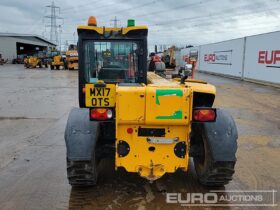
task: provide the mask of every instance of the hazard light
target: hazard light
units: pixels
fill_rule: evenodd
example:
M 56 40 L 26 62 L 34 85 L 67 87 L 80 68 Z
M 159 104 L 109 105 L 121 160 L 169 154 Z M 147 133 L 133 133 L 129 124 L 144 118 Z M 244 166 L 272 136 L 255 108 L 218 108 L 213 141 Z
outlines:
M 216 109 L 212 108 L 196 108 L 195 110 L 194 108 L 193 115 L 193 121 L 196 122 L 212 122 L 216 120 Z
M 113 115 L 113 113 L 111 109 L 105 108 L 94 108 L 90 110 L 90 119 L 93 120 L 107 120 L 112 119 Z
M 97 26 L 97 22 L 95 16 L 90 16 L 88 19 L 88 26 Z

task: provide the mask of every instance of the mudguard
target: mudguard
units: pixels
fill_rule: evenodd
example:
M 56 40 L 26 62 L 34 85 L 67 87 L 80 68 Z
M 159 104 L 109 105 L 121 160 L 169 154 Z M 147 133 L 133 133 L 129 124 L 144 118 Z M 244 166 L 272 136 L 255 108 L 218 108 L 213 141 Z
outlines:
M 65 139 L 67 151 L 67 159 L 73 161 L 80 161 L 91 160 L 92 158 L 95 146 L 98 139 L 99 131 L 99 122 L 94 122 L 89 120 L 89 109 L 73 108 L 70 112 L 67 122 L 65 133 Z
M 206 136 L 207 141 L 208 139 L 208 144 L 211 154 L 213 161 L 236 161 L 237 142 L 238 134 L 237 129 L 235 123 L 233 119 L 229 113 L 221 109 L 217 109 L 217 115 L 216 122 L 213 122 L 203 123 L 204 133 Z

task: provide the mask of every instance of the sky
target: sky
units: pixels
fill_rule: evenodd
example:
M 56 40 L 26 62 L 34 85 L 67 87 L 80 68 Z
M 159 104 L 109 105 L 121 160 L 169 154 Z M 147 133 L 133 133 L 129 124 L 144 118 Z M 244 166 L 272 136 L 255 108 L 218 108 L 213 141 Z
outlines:
M 77 41 L 77 36 L 76 29 L 78 25 L 86 25 L 88 17 L 92 15 L 96 16 L 98 26 L 113 26 L 113 20 L 116 16 L 118 25 L 125 27 L 128 19 L 134 19 L 137 25 L 147 25 L 149 28 L 149 34 L 148 43 L 150 48 L 156 44 L 169 46 L 174 45 L 181 47 L 188 45 L 198 45 L 210 43 L 263 33 L 280 30 L 280 15 L 279 11 L 280 7 L 280 0 L 140 0 L 82 0 L 78 1 L 70 0 L 55 0 L 54 4 L 61 9 L 56 9 L 56 15 L 64 19 L 58 19 L 56 24 L 61 26 L 58 30 L 59 34 L 58 39 L 62 44 L 69 43 L 73 43 Z M 50 8 L 45 6 L 52 4 L 52 0 L 1 0 L 0 5 L 0 32 L 7 32 L 31 34 L 36 34 L 50 39 L 50 28 L 45 26 L 50 24 L 50 20 L 43 17 L 50 15 Z

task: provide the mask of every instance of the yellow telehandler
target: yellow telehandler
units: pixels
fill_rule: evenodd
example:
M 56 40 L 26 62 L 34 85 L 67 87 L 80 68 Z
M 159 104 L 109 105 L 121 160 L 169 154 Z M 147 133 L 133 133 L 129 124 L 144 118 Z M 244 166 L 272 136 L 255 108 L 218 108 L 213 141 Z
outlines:
M 98 165 L 103 158 L 114 157 L 115 163 L 115 169 L 123 168 L 130 173 L 137 173 L 142 177 L 150 181 L 158 179 L 167 173 L 173 173 L 180 169 L 187 172 L 190 159 L 192 156 L 199 183 L 207 186 L 222 186 L 228 183 L 232 178 L 236 161 L 237 139 L 237 130 L 233 119 L 228 113 L 221 109 L 213 108 L 216 91 L 214 86 L 204 81 L 189 80 L 188 75 L 184 75 L 179 79 L 166 79 L 152 72 L 147 72 L 147 44 L 148 28 L 144 26 L 135 26 L 134 20 L 128 20 L 128 26 L 122 28 L 98 27 L 95 17 L 91 16 L 88 21 L 88 25 L 78 27 L 79 79 L 79 108 L 71 109 L 65 131 L 67 174 L 69 182 L 72 186 L 89 186 L 97 184 L 99 169 Z

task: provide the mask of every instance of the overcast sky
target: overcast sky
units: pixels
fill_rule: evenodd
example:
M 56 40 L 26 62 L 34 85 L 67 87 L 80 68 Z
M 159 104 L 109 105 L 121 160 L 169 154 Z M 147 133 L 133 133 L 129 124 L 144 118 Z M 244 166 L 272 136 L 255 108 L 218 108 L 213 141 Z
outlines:
M 149 28 L 149 45 L 160 44 L 170 45 L 175 44 L 180 46 L 188 44 L 196 45 L 221 41 L 256 34 L 280 30 L 280 20 L 279 18 L 280 0 L 140 0 L 82 0 L 78 1 L 70 0 L 56 0 L 55 5 L 60 7 L 60 14 L 56 14 L 64 19 L 58 21 L 58 25 L 62 25 L 61 32 L 61 38 L 63 45 L 67 39 L 69 43 L 77 41 L 76 26 L 86 24 L 88 16 L 95 15 L 99 25 L 112 26 L 113 22 L 111 20 L 116 16 L 119 21 L 118 25 L 125 26 L 128 18 L 135 19 L 137 25 L 147 25 Z M 44 6 L 50 5 L 52 1 L 46 0 L 30 0 L 26 1 L 18 0 L 1 0 L 0 5 L 0 32 L 33 33 L 49 38 L 49 34 L 50 28 L 46 28 L 45 25 L 49 24 L 49 20 L 42 18 L 50 13 L 50 9 Z

